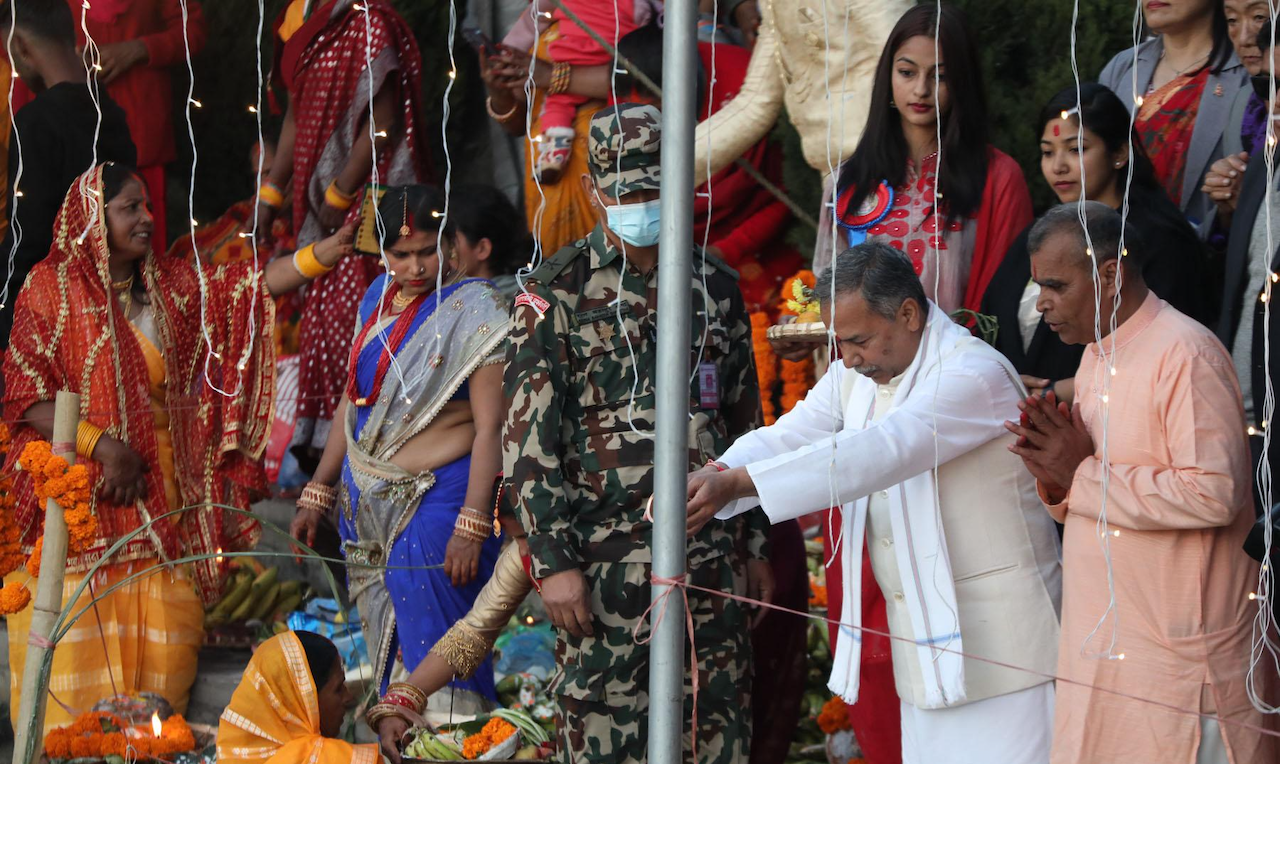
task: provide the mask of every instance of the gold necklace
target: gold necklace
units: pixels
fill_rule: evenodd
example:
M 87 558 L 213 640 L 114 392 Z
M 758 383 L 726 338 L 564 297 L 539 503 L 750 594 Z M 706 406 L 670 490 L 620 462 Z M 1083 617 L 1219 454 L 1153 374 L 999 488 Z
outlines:
M 128 279 L 121 281 L 110 281 L 111 287 L 122 306 L 127 306 L 130 302 L 132 298 L 132 290 L 136 275 L 131 275 Z
M 405 310 L 420 294 L 406 295 L 402 293 L 398 293 L 392 296 L 392 306 L 398 312 Z

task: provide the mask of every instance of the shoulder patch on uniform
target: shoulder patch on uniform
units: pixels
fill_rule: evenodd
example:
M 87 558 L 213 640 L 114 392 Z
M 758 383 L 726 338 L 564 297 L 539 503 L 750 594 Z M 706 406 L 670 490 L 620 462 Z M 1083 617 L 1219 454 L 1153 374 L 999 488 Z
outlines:
M 525 305 L 533 307 L 540 317 L 545 316 L 547 309 L 551 306 L 548 300 L 526 291 L 521 293 L 515 300 L 513 305 L 513 309 Z

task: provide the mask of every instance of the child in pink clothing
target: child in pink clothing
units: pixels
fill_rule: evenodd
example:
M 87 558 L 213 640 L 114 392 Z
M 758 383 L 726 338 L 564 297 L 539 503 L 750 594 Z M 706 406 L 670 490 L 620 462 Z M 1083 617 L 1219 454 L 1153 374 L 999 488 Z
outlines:
M 575 133 L 573 126 L 577 110 L 589 98 L 564 91 L 555 92 L 554 87 L 544 100 L 541 115 L 542 138 L 535 171 L 540 181 L 553 184 L 558 180 L 569 160 Z M 647 21 L 652 11 L 648 3 L 631 0 L 565 0 L 565 4 L 595 33 L 614 44 L 641 24 L 636 19 L 638 10 Z M 605 65 L 612 61 L 610 54 L 559 8 L 555 6 L 551 21 L 559 24 L 558 37 L 548 43 L 548 52 L 553 62 L 567 64 L 572 67 Z

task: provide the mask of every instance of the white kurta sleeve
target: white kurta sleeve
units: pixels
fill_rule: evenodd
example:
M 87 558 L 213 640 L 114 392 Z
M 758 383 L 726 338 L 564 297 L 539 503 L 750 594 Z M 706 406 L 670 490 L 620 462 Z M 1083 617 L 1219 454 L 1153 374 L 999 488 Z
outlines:
M 835 362 L 797 405 L 771 425 L 753 431 L 739 438 L 717 461 L 730 468 L 742 467 L 757 461 L 767 460 L 812 444 L 839 431 L 844 426 L 841 410 L 840 387 L 845 367 Z M 715 517 L 725 520 L 760 505 L 758 498 L 753 497 L 730 502 Z
M 905 400 L 881 420 L 862 429 L 848 429 L 799 449 L 746 465 L 765 512 L 774 523 L 858 500 L 874 492 L 894 486 L 948 462 L 1003 435 L 1003 422 L 1018 417 L 1016 388 L 1000 364 L 990 359 L 961 357 L 943 364 L 940 380 L 936 372 L 920 378 Z

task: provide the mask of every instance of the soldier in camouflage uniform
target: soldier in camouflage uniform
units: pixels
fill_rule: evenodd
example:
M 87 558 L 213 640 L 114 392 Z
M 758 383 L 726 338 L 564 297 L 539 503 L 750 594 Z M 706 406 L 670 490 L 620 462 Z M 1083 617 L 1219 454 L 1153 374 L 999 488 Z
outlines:
M 532 555 L 533 572 L 559 636 L 555 679 L 561 760 L 597 762 L 644 761 L 647 747 L 648 648 L 634 643 L 633 631 L 650 602 L 652 525 L 643 516 L 653 489 L 657 283 L 657 198 L 659 186 L 660 115 L 652 105 L 624 104 L 598 112 L 589 126 L 590 177 L 582 177 L 600 223 L 587 238 L 562 249 L 532 274 L 527 292 L 516 298 L 505 379 L 508 415 L 503 437 L 504 467 L 514 486 Z M 688 373 L 662 379 L 687 383 L 690 390 L 689 466 L 697 470 L 758 424 L 759 396 L 748 318 L 733 273 L 697 252 L 689 265 L 694 310 Z M 742 604 L 691 589 L 688 594 L 699 673 L 697 752 L 698 761 L 745 761 L 749 742 L 749 613 Z M 733 523 L 713 523 L 688 542 L 688 581 L 699 586 L 746 595 L 767 572 L 767 518 L 758 513 Z M 692 711 L 689 676 L 686 672 L 685 717 Z M 686 725 L 686 756 L 692 742 Z

